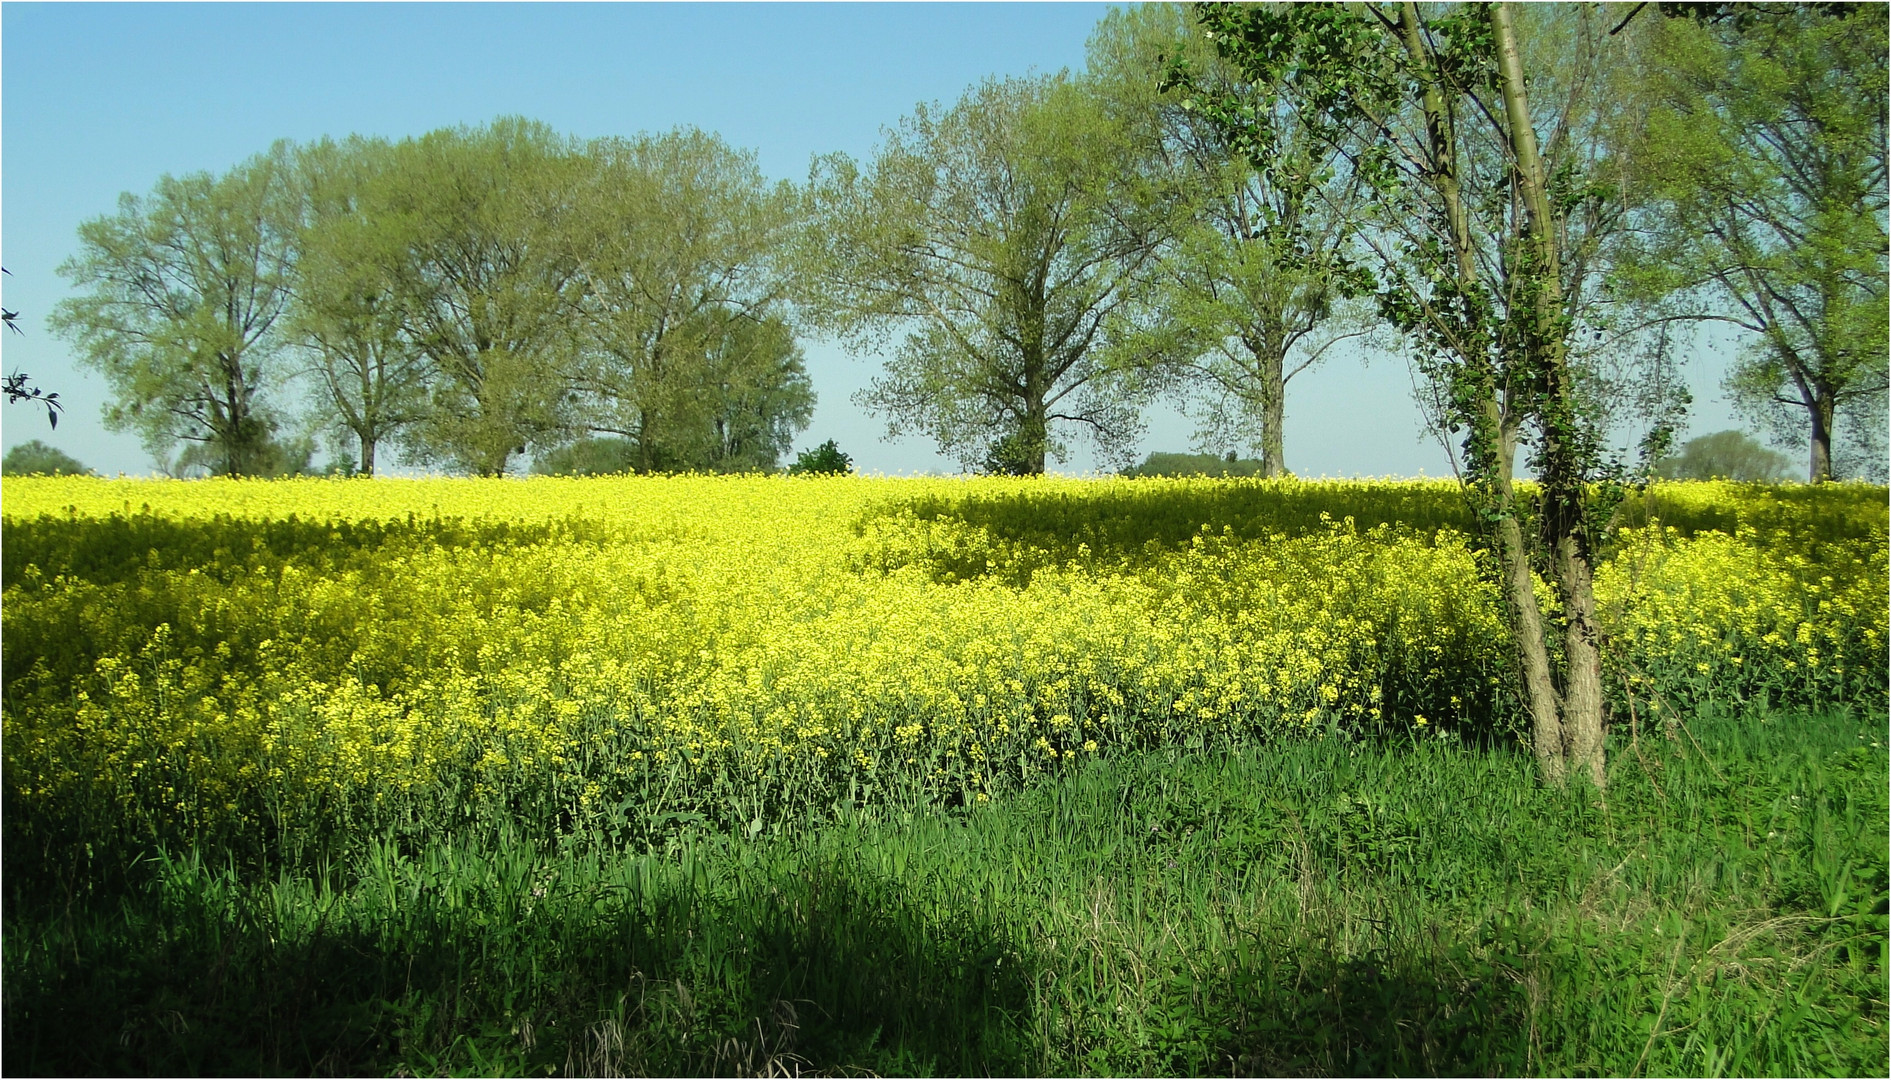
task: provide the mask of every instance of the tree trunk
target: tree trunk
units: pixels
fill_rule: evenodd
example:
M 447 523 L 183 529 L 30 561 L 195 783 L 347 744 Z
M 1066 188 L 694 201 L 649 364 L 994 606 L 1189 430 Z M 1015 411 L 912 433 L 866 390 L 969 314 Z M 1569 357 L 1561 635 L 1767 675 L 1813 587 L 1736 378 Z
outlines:
M 360 441 L 361 446 L 360 455 L 359 475 L 371 477 L 374 473 L 376 450 L 376 440 L 371 437 L 361 436 Z
M 1562 316 L 1561 267 L 1545 177 L 1530 114 L 1510 4 L 1497 2 L 1490 7 L 1516 181 L 1525 205 L 1532 259 L 1518 268 L 1535 306 L 1523 355 L 1541 386 L 1542 402 L 1537 409 L 1543 442 L 1543 535 L 1550 552 L 1564 606 L 1565 664 L 1560 743 L 1554 748 L 1564 767 L 1552 779 L 1560 780 L 1571 768 L 1585 771 L 1598 788 L 1605 782 L 1600 661 L 1591 566 L 1584 519 L 1586 498 L 1577 417 L 1571 397 Z M 1549 747 L 1537 747 L 1539 762 L 1549 757 Z
M 648 408 L 639 408 L 637 428 L 638 432 L 636 443 L 638 460 L 638 471 L 640 475 L 649 475 L 653 470 L 654 462 L 650 438 L 650 417 Z
M 1048 432 L 1047 408 L 1041 399 L 1027 400 L 1027 408 L 1018 433 L 1019 449 L 1023 455 L 1023 464 L 1028 475 L 1039 476 L 1046 472 Z
M 1564 606 L 1564 630 L 1566 672 L 1563 715 L 1563 757 L 1567 772 L 1584 773 L 1597 789 L 1606 786 L 1605 735 L 1601 681 L 1601 662 L 1591 560 L 1580 522 L 1574 528 L 1560 527 L 1554 550 L 1554 562 Z M 1561 517 L 1572 508 L 1566 507 L 1552 517 Z M 1580 515 L 1579 504 L 1573 510 Z
M 1819 484 L 1832 480 L 1831 449 L 1832 432 L 1835 410 L 1832 398 L 1815 392 L 1809 410 L 1811 423 L 1809 484 Z
M 1512 472 L 1515 449 L 1515 431 L 1504 430 L 1500 410 L 1492 398 L 1485 423 L 1500 430 L 1497 474 L 1493 487 L 1498 518 L 1495 530 L 1504 583 L 1506 612 L 1516 646 L 1524 700 L 1532 722 L 1532 745 L 1543 780 L 1560 785 L 1566 777 L 1564 748 L 1566 737 L 1562 700 L 1557 692 L 1526 542 L 1517 514 Z
M 1262 414 L 1262 475 L 1273 480 L 1280 477 L 1285 473 L 1283 424 L 1284 416 L 1284 368 L 1285 358 L 1281 349 L 1266 348 L 1256 353 L 1261 366 Z
M 1468 485 L 1482 493 L 1485 512 L 1493 522 L 1492 537 L 1498 559 L 1507 620 L 1516 649 L 1521 695 L 1532 722 L 1532 743 L 1544 780 L 1560 784 L 1565 777 L 1562 702 L 1555 685 L 1525 536 L 1518 518 L 1513 476 L 1517 432 L 1499 400 L 1496 375 L 1487 356 L 1475 351 L 1463 356 L 1468 380 L 1480 388 L 1478 410 L 1467 418 L 1473 427 Z M 1431 183 L 1443 201 L 1460 284 L 1468 295 L 1478 288 L 1478 274 L 1466 210 L 1462 202 L 1456 167 L 1455 127 L 1435 78 L 1425 87 L 1424 100 L 1428 139 L 1433 155 Z M 1416 4 L 1408 0 L 1401 7 L 1401 27 L 1408 56 L 1419 71 L 1431 67 Z

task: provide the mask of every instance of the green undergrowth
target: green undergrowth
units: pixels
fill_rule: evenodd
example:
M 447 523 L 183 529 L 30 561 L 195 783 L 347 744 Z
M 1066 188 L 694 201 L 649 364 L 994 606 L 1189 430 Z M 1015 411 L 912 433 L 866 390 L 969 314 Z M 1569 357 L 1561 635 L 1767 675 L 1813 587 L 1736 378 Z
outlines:
M 204 851 L 150 858 L 127 874 L 135 887 L 64 895 L 8 874 L 4 937 L 4 1070 L 9 1074 L 981 1074 L 1882 1074 L 1886 1073 L 1886 718 L 1841 713 L 1710 719 L 1614 742 L 1609 793 L 1538 787 L 1527 755 L 1430 739 L 1389 746 L 1329 739 L 1219 753 L 1124 755 L 973 808 L 840 821 L 781 836 L 693 836 L 641 855 L 534 837 L 359 851 L 327 873 L 249 880 Z

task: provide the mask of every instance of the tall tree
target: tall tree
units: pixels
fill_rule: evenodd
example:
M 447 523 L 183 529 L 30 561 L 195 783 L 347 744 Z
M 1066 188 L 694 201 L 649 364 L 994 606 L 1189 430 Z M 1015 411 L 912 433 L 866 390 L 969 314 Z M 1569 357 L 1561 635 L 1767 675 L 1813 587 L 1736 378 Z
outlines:
M 280 464 L 272 441 L 279 422 L 269 396 L 282 378 L 280 322 L 287 304 L 293 271 L 299 196 L 289 146 L 283 143 L 216 178 L 206 173 L 162 178 L 148 197 L 122 194 L 117 214 L 88 220 L 79 227 L 80 251 L 59 272 L 87 292 L 58 303 L 49 322 L 54 330 L 81 348 L 81 362 L 104 374 L 114 393 L 104 416 L 109 429 L 138 431 L 152 454 L 165 461 L 178 440 L 204 448 L 193 455 L 217 472 L 238 476 L 270 471 Z
M 1147 302 L 1146 276 L 1160 230 L 1160 215 L 1137 201 L 1147 170 L 1139 142 L 1121 129 L 1084 82 L 1061 75 L 1047 78 L 987 80 L 946 111 L 921 106 L 891 132 L 864 171 L 843 154 L 818 159 L 810 177 L 812 214 L 805 252 L 811 281 L 801 306 L 816 321 L 862 351 L 901 339 L 884 372 L 857 400 L 888 417 L 891 432 L 920 431 L 969 465 L 1036 475 L 1064 451 L 1056 425 L 1078 425 L 1108 455 L 1121 455 L 1139 431 L 1138 407 L 1164 342 Z
M 443 130 L 397 144 L 369 214 L 372 228 L 400 236 L 402 242 L 389 252 L 390 289 L 401 335 L 428 363 L 429 396 L 425 414 L 405 431 L 404 440 L 416 458 L 443 462 L 484 475 L 503 475 L 518 454 L 562 442 L 574 426 L 572 368 L 578 346 L 576 324 L 582 284 L 574 230 L 579 157 L 568 142 L 540 123 L 501 118 L 486 127 Z
M 1201 439 L 1222 449 L 1238 443 L 1259 449 L 1263 476 L 1278 477 L 1284 472 L 1284 424 L 1287 385 L 1325 357 L 1333 344 L 1366 332 L 1368 311 L 1350 302 L 1367 289 L 1370 279 L 1350 258 L 1348 227 L 1366 190 L 1348 166 L 1342 148 L 1299 122 L 1299 113 L 1280 107 L 1275 87 L 1246 84 L 1177 4 L 1149 4 L 1111 11 L 1090 39 L 1088 69 L 1115 108 L 1129 112 L 1124 124 L 1153 138 L 1160 183 L 1175 213 L 1153 274 L 1158 305 L 1198 348 L 1184 351 L 1181 370 L 1198 394 Z M 1236 128 L 1213 111 L 1235 107 L 1258 122 Z
M 778 254 L 797 215 L 796 197 L 788 185 L 768 186 L 751 154 L 735 151 L 713 134 L 681 128 L 674 132 L 590 143 L 580 214 L 585 234 L 573 241 L 582 252 L 584 350 L 576 381 L 586 396 L 585 427 L 631 440 L 640 471 L 769 465 L 788 443 L 767 455 L 734 414 L 768 406 L 782 411 L 756 420 L 767 430 L 806 424 L 813 398 L 786 325 L 777 315 L 785 287 Z
M 1540 771 L 1552 783 L 1578 772 L 1599 785 L 1605 781 L 1600 651 L 1593 592 L 1589 484 L 1604 471 L 1595 416 L 1585 407 L 1576 338 L 1594 327 L 1597 289 L 1627 210 L 1609 179 L 1621 172 L 1610 65 L 1622 62 L 1627 42 L 1608 33 L 1607 13 L 1581 6 L 1533 13 L 1543 32 L 1526 36 L 1509 4 L 1455 6 L 1423 12 L 1410 2 L 1398 5 L 1241 7 L 1213 6 L 1202 13 L 1219 49 L 1255 85 L 1280 87 L 1283 103 L 1336 146 L 1350 146 L 1350 166 L 1373 190 L 1373 212 L 1354 233 L 1375 255 L 1380 313 L 1410 337 L 1419 364 L 1435 384 L 1442 421 L 1463 437 L 1466 488 L 1489 530 L 1519 664 L 1517 692 L 1529 714 Z M 1516 447 L 1527 439 L 1541 488 L 1533 538 L 1514 482 Z M 1532 562 L 1548 566 L 1560 597 L 1557 610 L 1546 613 L 1537 600 Z M 1236 135 L 1259 122 L 1229 108 L 1222 115 Z M 1560 649 L 1551 650 L 1546 626 L 1560 631 Z
M 1658 208 L 1642 259 L 1643 288 L 1704 292 L 1717 315 L 1755 335 L 1726 384 L 1738 405 L 1783 436 L 1805 439 L 1811 481 L 1831 478 L 1834 434 L 1842 414 L 1854 410 L 1868 422 L 1885 414 L 1887 385 L 1887 94 L 1888 15 L 1883 4 L 1760 4 L 1662 5 L 1673 17 L 1657 19 L 1659 63 L 1646 87 L 1655 99 L 1637 169 Z
M 355 470 L 362 475 L 374 474 L 380 446 L 426 415 L 427 359 L 404 323 L 398 274 L 407 242 L 403 221 L 393 214 L 376 214 L 377 185 L 387 184 L 392 148 L 383 141 L 352 137 L 340 143 L 328 140 L 303 148 L 298 161 L 307 198 L 288 335 L 310 357 L 315 420 L 355 453 Z

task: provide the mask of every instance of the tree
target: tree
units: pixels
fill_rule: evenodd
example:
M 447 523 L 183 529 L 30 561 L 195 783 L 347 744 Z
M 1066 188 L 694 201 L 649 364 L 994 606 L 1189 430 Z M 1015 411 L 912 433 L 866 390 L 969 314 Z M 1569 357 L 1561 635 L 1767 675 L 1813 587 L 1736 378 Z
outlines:
M 794 221 L 797 203 L 790 187 L 767 185 L 752 155 L 733 150 L 715 135 L 684 129 L 661 135 L 590 143 L 581 214 L 587 234 L 575 242 L 582 251 L 584 349 L 576 381 L 588 400 L 582 423 L 591 431 L 623 436 L 635 447 L 637 470 L 770 468 L 811 414 L 813 396 L 789 328 L 777 312 L 785 287 L 777 256 Z
M 1812 482 L 1832 478 L 1833 437 L 1844 412 L 1883 417 L 1887 386 L 1887 10 L 1882 4 L 1663 5 L 1675 16 L 1657 21 L 1660 63 L 1647 87 L 1654 100 L 1638 171 L 1657 207 L 1642 257 L 1643 289 L 1696 291 L 1710 298 L 1717 316 L 1753 333 L 1726 386 L 1745 413 L 1784 438 L 1805 438 Z
M 703 316 L 712 326 L 701 334 L 706 343 L 699 395 L 708 407 L 706 467 L 715 471 L 769 471 L 791 446 L 795 435 L 806 428 L 812 419 L 815 398 L 800 349 L 787 322 L 776 315 L 757 320 L 744 313 L 724 309 Z
M 1408 336 L 1418 365 L 1435 386 L 1440 421 L 1463 438 L 1465 491 L 1486 524 L 1519 663 L 1517 691 L 1529 715 L 1540 773 L 1552 783 L 1579 772 L 1599 786 L 1605 781 L 1600 646 L 1592 584 L 1591 482 L 1607 476 L 1594 411 L 1585 407 L 1580 339 L 1596 325 L 1597 290 L 1628 208 L 1609 178 L 1621 174 L 1619 133 L 1628 124 L 1613 103 L 1631 39 L 1609 34 L 1601 12 L 1583 6 L 1530 13 L 1550 25 L 1527 37 L 1509 4 L 1458 6 L 1426 12 L 1404 5 L 1211 7 L 1201 14 L 1217 46 L 1252 85 L 1279 87 L 1280 103 L 1330 144 L 1347 149 L 1347 165 L 1372 192 L 1372 213 L 1357 220 L 1352 235 L 1372 253 L 1381 315 Z M 1532 545 L 1514 481 L 1516 449 L 1526 439 L 1541 487 Z M 1272 117 L 1244 115 L 1224 96 L 1220 114 L 1235 140 Z M 1550 569 L 1561 603 L 1548 614 L 1537 601 L 1533 559 Z M 1560 631 L 1560 650 L 1550 650 L 1546 623 Z
M 946 111 L 921 106 L 890 133 L 864 171 L 843 154 L 817 159 L 810 178 L 811 222 L 805 234 L 803 311 L 860 351 L 902 338 L 883 374 L 855 400 L 889 418 L 889 432 L 921 431 L 971 467 L 1001 456 L 1005 469 L 1037 474 L 1065 451 L 1055 425 L 1079 425 L 1106 454 L 1122 454 L 1139 430 L 1138 409 L 1165 345 L 1147 300 L 1146 276 L 1160 231 L 1156 209 L 1137 202 L 1148 163 L 1138 159 L 1138 142 L 1116 124 L 1089 85 L 1061 75 L 1050 78 L 987 80 Z
M 313 471 L 311 461 L 315 448 L 315 439 L 307 432 L 274 437 L 250 460 L 247 476 L 259 478 L 274 478 L 307 475 Z M 228 475 L 216 449 L 210 444 L 199 442 L 186 442 L 179 445 L 175 455 L 158 458 L 159 469 L 164 475 L 178 479 L 206 476 Z
M 829 439 L 814 449 L 800 452 L 795 463 L 788 470 L 791 475 L 844 475 L 853 472 L 851 456 L 840 451 L 835 440 Z
M 1722 479 L 1776 483 L 1785 479 L 1788 463 L 1784 455 L 1769 450 L 1739 430 L 1726 430 L 1691 439 L 1684 445 L 1680 454 L 1662 459 L 1655 464 L 1655 475 L 1670 479 L 1692 479 L 1699 480 Z
M 1364 189 L 1345 162 L 1343 149 L 1297 121 L 1298 113 L 1279 107 L 1274 87 L 1245 84 L 1176 4 L 1152 4 L 1112 11 L 1091 38 L 1089 67 L 1117 108 L 1137 114 L 1124 122 L 1153 136 L 1160 183 L 1177 213 L 1155 264 L 1156 304 L 1197 347 L 1183 353 L 1182 373 L 1201 394 L 1202 439 L 1208 443 L 1257 447 L 1266 477 L 1283 475 L 1285 398 L 1289 382 L 1318 363 L 1336 342 L 1364 333 L 1366 311 L 1348 302 L 1365 291 L 1370 280 L 1349 258 L 1346 223 L 1356 216 Z M 1258 120 L 1253 125 L 1231 126 L 1215 109 L 1236 109 Z
M 280 144 L 217 178 L 205 173 L 162 178 L 149 196 L 121 195 L 118 213 L 81 224 L 79 252 L 59 272 L 88 293 L 59 302 L 50 321 L 54 331 L 79 346 L 82 362 L 104 375 L 114 391 L 104 419 L 112 430 L 137 430 L 154 456 L 165 459 L 176 441 L 198 444 L 216 472 L 237 476 L 255 473 L 269 456 L 278 421 L 267 394 L 282 377 L 280 321 L 289 298 L 298 197 L 287 144 Z
M 424 415 L 407 427 L 402 437 L 414 456 L 489 475 L 503 475 L 516 455 L 562 443 L 575 426 L 573 376 L 582 281 L 573 230 L 579 160 L 569 143 L 540 123 L 503 118 L 483 128 L 441 130 L 396 144 L 368 211 L 366 228 L 380 232 L 385 244 L 391 311 L 401 339 L 426 361 L 429 393 Z
M 6 452 L 4 459 L 0 459 L 0 473 L 9 476 L 38 475 L 93 475 L 91 470 L 69 455 L 38 440 L 34 439 L 16 446 Z
M 287 334 L 312 360 L 307 371 L 315 385 L 315 419 L 356 455 L 355 473 L 373 476 L 380 446 L 426 416 L 427 359 L 405 324 L 398 274 L 406 243 L 406 232 L 396 215 L 375 212 L 380 186 L 390 183 L 391 149 L 384 141 L 352 137 L 341 143 L 326 140 L 303 149 L 298 160 L 307 201 Z

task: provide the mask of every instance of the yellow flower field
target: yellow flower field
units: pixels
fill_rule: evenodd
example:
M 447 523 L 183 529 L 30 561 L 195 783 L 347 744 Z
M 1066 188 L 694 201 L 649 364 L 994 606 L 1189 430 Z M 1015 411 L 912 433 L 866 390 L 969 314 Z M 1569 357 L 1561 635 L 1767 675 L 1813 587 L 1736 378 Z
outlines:
M 146 838 L 219 835 L 284 845 L 336 831 L 537 816 L 637 833 L 696 816 L 754 825 L 859 799 L 966 799 L 1113 748 L 1217 744 L 1309 730 L 1503 733 L 1511 713 L 1499 606 L 1458 523 L 1462 506 L 1451 483 L 681 477 L 589 480 L 157 481 L 10 478 L 4 485 L 5 807 L 14 827 L 53 833 L 103 821 Z M 1721 485 L 1664 485 L 1654 506 L 1661 519 L 1612 534 L 1597 579 L 1612 650 L 1611 689 L 1643 710 L 1753 701 L 1883 701 L 1887 618 L 1885 490 L 1835 487 L 1822 497 Z

